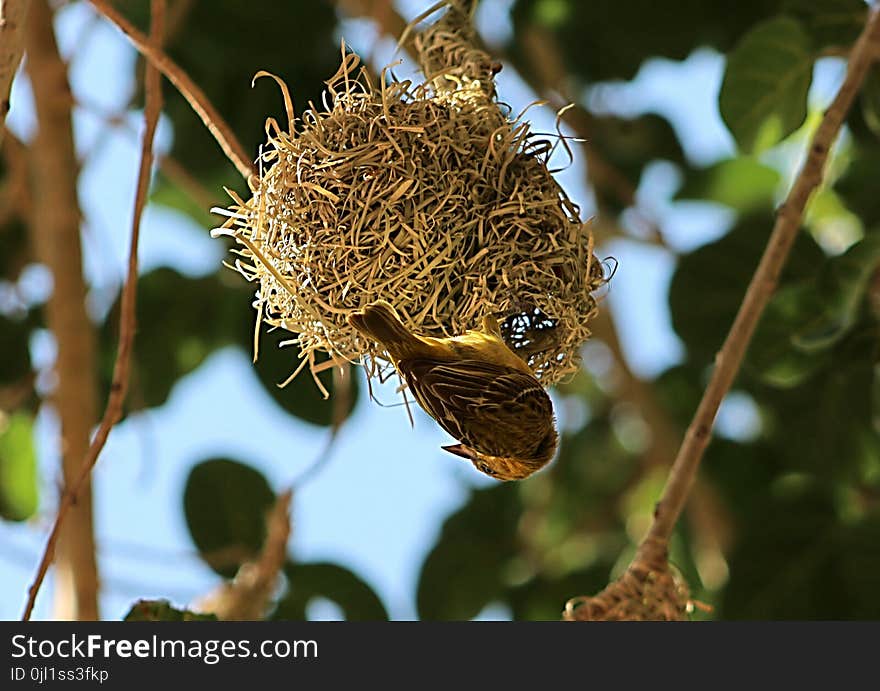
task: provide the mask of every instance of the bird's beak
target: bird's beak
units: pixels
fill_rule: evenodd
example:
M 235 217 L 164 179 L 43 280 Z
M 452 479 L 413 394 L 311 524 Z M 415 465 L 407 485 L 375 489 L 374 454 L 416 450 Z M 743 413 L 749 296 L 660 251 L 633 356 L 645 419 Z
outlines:
M 458 456 L 470 460 L 474 459 L 473 452 L 467 447 L 461 444 L 452 445 L 442 446 L 444 450 Z

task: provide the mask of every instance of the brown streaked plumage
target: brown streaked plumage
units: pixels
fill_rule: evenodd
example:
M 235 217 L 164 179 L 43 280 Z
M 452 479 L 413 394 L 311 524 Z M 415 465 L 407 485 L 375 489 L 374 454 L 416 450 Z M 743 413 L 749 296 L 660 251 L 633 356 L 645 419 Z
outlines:
M 555 453 L 558 441 L 551 400 L 526 363 L 501 340 L 497 323 L 491 316 L 484 319 L 484 331 L 473 330 L 451 338 L 420 337 L 408 329 L 390 304 L 380 300 L 349 316 L 349 322 L 361 333 L 382 345 L 388 353 L 395 367 L 420 405 L 447 432 L 461 442 L 443 448 L 472 462 L 477 469 L 500 480 L 524 479 L 547 464 Z

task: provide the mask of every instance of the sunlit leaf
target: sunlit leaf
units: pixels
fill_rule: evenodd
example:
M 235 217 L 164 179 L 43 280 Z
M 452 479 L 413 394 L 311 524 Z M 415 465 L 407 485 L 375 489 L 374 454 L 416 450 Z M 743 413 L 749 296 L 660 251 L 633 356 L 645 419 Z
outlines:
M 0 410 L 0 517 L 14 521 L 23 521 L 34 515 L 38 508 L 39 500 L 38 488 L 39 484 L 36 451 L 34 441 L 33 418 L 26 413 L 15 413 L 7 418 Z
M 776 170 L 749 157 L 739 157 L 719 162 L 706 169 L 693 171 L 677 194 L 675 198 L 707 200 L 720 203 L 742 212 L 771 208 L 780 180 L 780 174 Z
M 815 57 L 809 36 L 800 22 L 789 17 L 780 16 L 757 25 L 742 39 L 728 56 L 728 61 L 719 97 L 721 116 L 735 138 L 740 149 L 746 152 L 760 151 L 780 141 L 800 127 L 805 120 L 807 111 L 807 95 L 812 78 L 812 68 Z

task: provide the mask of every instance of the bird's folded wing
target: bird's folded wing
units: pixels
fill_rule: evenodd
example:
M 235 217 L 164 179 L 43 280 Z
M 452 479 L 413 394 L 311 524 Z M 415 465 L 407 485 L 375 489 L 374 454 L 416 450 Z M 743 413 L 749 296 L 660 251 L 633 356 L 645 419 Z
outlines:
M 420 405 L 451 435 L 465 444 L 490 455 L 513 456 L 526 454 L 537 446 L 553 425 L 552 404 L 547 394 L 536 379 L 521 371 L 494 363 L 476 360 L 463 360 L 452 362 L 421 358 L 400 363 L 408 385 Z

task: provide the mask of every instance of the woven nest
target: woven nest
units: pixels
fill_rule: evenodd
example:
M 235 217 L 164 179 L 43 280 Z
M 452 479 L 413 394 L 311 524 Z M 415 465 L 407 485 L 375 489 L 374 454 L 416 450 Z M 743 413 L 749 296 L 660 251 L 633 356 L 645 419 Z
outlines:
M 691 600 L 688 587 L 677 571 L 671 568 L 667 560 L 665 544 L 646 544 L 641 547 L 636 557 L 623 575 L 598 594 L 592 597 L 584 596 L 573 598 L 566 603 L 562 619 L 570 621 L 687 621 L 696 603 Z
M 374 368 L 381 354 L 346 322 L 348 313 L 380 298 L 392 303 L 415 332 L 440 338 L 478 327 L 486 313 L 497 317 L 505 339 L 548 387 L 576 371 L 580 347 L 589 335 L 588 323 L 597 310 L 594 292 L 603 282 L 603 268 L 593 255 L 591 231 L 547 167 L 554 141 L 537 137 L 522 118 L 512 119 L 495 97 L 494 74 L 498 68 L 486 53 L 474 48 L 468 10 L 452 6 L 443 19 L 414 40 L 426 81 L 416 84 L 391 78 L 388 69 L 376 85 L 354 54 L 344 54 L 339 72 L 328 81 L 322 109 L 311 104 L 297 121 L 282 82 L 290 120 L 288 132 L 267 120 L 268 140 L 260 159 L 261 174 L 250 181 L 252 196 L 223 211 L 229 218 L 218 232 L 238 239 L 236 269 L 259 286 L 255 303 L 260 320 L 289 331 L 303 361 L 294 375 L 308 363 L 313 372 L 370 355 Z

